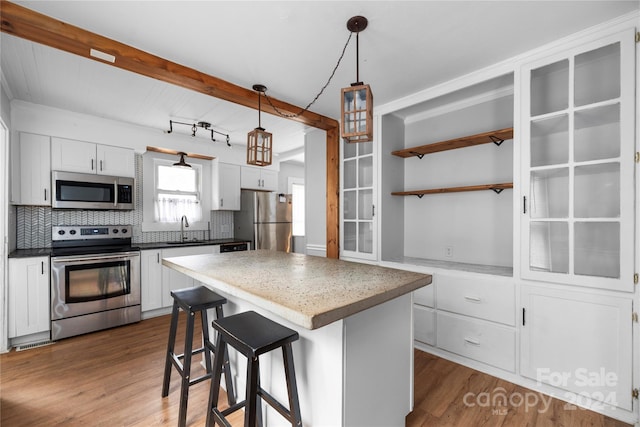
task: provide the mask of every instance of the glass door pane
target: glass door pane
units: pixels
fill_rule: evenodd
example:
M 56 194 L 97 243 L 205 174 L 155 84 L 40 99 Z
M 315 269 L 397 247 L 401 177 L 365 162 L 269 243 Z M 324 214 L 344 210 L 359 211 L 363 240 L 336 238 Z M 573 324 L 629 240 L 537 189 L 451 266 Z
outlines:
M 578 166 L 575 169 L 575 173 L 574 184 L 575 188 L 574 195 L 574 217 L 579 218 L 620 218 L 620 163 L 606 163 L 592 165 Z
M 564 222 L 535 221 L 530 223 L 530 257 L 529 261 L 531 270 L 558 273 L 569 273 L 569 233 L 568 224 Z
M 575 274 L 600 277 L 620 278 L 620 224 L 617 222 L 577 222 L 575 225 Z
M 619 42 L 580 54 L 575 57 L 575 105 L 580 106 L 617 98 L 620 96 L 621 81 L 620 64 L 620 42 Z
M 558 168 L 531 172 L 530 182 L 531 186 L 530 193 L 529 209 L 531 218 L 567 218 L 569 215 L 569 168 Z
M 532 167 L 544 166 L 562 164 L 566 164 L 569 159 L 569 138 L 568 115 L 564 114 L 559 116 L 531 122 L 530 133 L 530 162 Z
M 531 84 L 530 88 L 531 100 L 531 116 L 535 116 L 560 111 L 568 108 L 569 78 L 569 62 L 566 59 L 531 71 Z
M 575 161 L 580 162 L 595 160 L 616 158 L 620 156 L 620 103 L 599 107 L 580 110 L 575 113 L 574 128 L 574 155 Z

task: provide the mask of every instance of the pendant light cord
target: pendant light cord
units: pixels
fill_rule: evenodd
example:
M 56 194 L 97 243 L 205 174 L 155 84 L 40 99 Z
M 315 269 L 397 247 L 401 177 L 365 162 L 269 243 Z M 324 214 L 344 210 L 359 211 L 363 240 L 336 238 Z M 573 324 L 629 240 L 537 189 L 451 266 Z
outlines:
M 312 101 L 305 107 L 295 114 L 291 113 L 285 113 L 279 110 L 271 101 L 268 95 L 264 91 L 264 96 L 265 96 L 269 104 L 274 110 L 277 114 L 283 117 L 290 118 L 294 118 L 299 116 L 305 113 L 317 100 L 328 86 L 335 74 L 342 60 L 354 32 L 350 32 L 347 40 L 342 50 L 342 52 L 331 74 L 326 83 Z

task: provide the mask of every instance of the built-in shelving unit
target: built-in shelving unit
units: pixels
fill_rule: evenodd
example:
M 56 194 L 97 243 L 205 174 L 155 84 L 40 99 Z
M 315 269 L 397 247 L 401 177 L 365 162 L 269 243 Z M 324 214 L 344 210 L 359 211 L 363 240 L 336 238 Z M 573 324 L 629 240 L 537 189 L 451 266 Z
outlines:
M 482 144 L 493 143 L 499 146 L 505 141 L 513 138 L 513 127 L 506 128 L 440 142 L 394 151 L 390 154 L 400 157 L 406 158 L 415 156 L 421 159 L 427 154 L 456 149 L 469 147 Z M 443 188 L 427 189 L 421 190 L 392 192 L 391 195 L 406 196 L 414 195 L 421 198 L 425 195 L 459 192 L 491 190 L 499 194 L 505 189 L 513 188 L 513 183 L 497 183 L 495 184 L 486 184 Z

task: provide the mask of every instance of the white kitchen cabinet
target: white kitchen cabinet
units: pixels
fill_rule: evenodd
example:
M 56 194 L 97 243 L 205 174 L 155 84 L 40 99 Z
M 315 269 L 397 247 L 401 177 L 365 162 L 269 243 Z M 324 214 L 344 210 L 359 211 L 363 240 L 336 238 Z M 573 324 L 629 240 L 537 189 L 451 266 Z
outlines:
M 50 330 L 50 316 L 49 257 L 31 257 L 27 258 L 9 258 L 8 315 L 8 338 L 20 337 Z
M 162 274 L 163 270 L 161 262 L 162 256 L 162 251 L 156 249 L 152 250 L 141 250 L 141 311 L 144 312 L 161 308 L 163 307 L 162 294 Z
M 450 353 L 510 372 L 515 372 L 516 361 L 515 352 L 516 347 L 515 308 L 515 285 L 511 278 L 483 274 L 441 271 L 432 274 L 432 285 L 414 291 L 414 338 L 419 347 L 426 348 L 419 343 L 425 344 L 437 350 L 439 354 L 445 356 Z
M 376 250 L 375 197 L 374 184 L 376 180 L 376 169 L 374 165 L 374 142 L 360 143 L 352 143 L 342 142 L 342 149 L 341 193 L 342 199 L 340 204 L 342 224 L 340 231 L 341 235 L 341 257 L 365 259 L 376 259 Z
M 538 383 L 548 384 L 566 391 L 562 397 L 572 403 L 585 404 L 584 397 L 627 410 L 632 410 L 632 322 L 632 298 L 627 298 L 548 287 L 523 285 L 521 289 L 522 312 L 521 327 L 521 374 L 534 380 Z
M 193 287 L 197 282 L 185 275 L 172 269 L 162 266 L 162 259 L 173 257 L 204 254 L 212 254 L 219 253 L 219 245 L 206 245 L 202 246 L 196 246 L 176 247 L 164 249 L 141 250 L 141 312 L 146 312 L 163 308 L 171 307 L 174 301 L 169 292 L 179 289 Z
M 241 188 L 263 191 L 277 191 L 278 187 L 278 175 L 277 171 L 255 167 L 241 166 Z
M 18 205 L 28 205 L 51 206 L 51 190 L 50 137 L 46 136 L 20 132 L 17 140 L 12 141 L 12 203 Z
M 635 54 L 634 29 L 629 29 L 535 60 L 523 66 L 521 84 L 522 147 L 521 176 L 521 272 L 523 278 L 528 279 L 621 291 L 633 292 L 634 217 L 634 132 Z
M 213 189 L 212 204 L 212 210 L 240 210 L 241 176 L 240 166 L 236 165 L 222 163 L 218 163 L 213 165 L 212 191 Z
M 135 152 L 131 149 L 104 145 L 81 141 L 53 137 L 51 145 L 51 166 L 52 170 L 56 170 L 72 172 L 78 172 L 127 177 L 135 177 Z

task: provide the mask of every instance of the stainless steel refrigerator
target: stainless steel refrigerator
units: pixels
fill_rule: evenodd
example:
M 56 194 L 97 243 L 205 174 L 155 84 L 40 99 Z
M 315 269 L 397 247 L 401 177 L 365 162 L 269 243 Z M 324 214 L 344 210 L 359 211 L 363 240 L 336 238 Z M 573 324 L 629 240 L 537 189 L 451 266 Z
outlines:
M 234 211 L 234 238 L 239 239 L 251 241 L 251 249 L 267 249 L 288 252 L 292 251 L 291 195 L 246 190 L 241 191 L 241 211 Z

